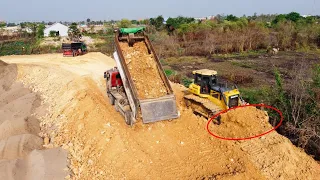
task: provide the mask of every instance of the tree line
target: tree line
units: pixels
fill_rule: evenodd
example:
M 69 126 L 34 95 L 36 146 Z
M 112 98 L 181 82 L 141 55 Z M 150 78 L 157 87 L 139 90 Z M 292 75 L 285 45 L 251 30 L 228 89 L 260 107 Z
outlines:
M 237 17 L 233 15 L 225 15 L 227 16 L 218 15 L 211 19 L 201 20 L 195 20 L 194 18 L 184 17 L 168 18 L 165 23 L 162 17 L 150 18 L 148 32 L 153 35 L 156 43 L 161 46 L 163 55 L 167 56 L 178 55 L 199 55 L 207 56 L 216 53 L 231 53 L 274 48 L 278 48 L 281 50 L 316 49 L 320 47 L 320 16 L 314 16 L 302 17 L 299 13 L 293 12 L 288 14 L 272 15 L 260 15 Z

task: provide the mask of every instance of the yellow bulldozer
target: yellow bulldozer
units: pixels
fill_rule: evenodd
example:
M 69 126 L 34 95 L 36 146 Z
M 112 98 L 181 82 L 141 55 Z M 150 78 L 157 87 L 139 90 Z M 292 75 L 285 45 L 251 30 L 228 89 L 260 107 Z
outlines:
M 207 118 L 211 118 L 214 115 L 221 111 L 244 104 L 244 102 L 241 97 L 238 89 L 235 85 L 229 86 L 225 83 L 218 82 L 217 75 L 217 71 L 205 69 L 200 70 L 196 70 L 192 72 L 194 76 L 194 82 L 188 86 L 189 88 L 184 97 L 186 102 L 186 106 L 191 108 L 194 112 L 199 114 Z M 220 123 L 220 119 L 218 119 L 218 123 Z

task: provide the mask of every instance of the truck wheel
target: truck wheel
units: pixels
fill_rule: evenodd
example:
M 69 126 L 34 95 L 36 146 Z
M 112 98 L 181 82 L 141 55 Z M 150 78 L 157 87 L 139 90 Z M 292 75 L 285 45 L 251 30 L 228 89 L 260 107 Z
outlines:
M 109 101 L 111 105 L 114 105 L 115 103 L 115 98 L 110 94 L 108 94 Z
M 130 111 L 126 111 L 125 114 L 125 121 L 127 125 L 132 125 L 132 113 Z

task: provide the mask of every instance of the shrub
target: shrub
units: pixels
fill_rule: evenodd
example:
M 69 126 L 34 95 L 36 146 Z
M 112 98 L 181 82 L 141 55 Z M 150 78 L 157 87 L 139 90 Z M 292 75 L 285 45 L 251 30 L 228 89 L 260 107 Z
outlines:
M 193 83 L 193 80 L 189 79 L 190 78 L 183 77 L 182 79 L 182 83 L 185 87 L 189 87 L 190 84 Z
M 49 33 L 49 37 L 56 37 L 56 31 L 50 31 Z
M 168 75 L 168 77 L 173 75 L 176 73 L 174 71 L 169 69 L 165 69 L 164 71 L 167 77 Z

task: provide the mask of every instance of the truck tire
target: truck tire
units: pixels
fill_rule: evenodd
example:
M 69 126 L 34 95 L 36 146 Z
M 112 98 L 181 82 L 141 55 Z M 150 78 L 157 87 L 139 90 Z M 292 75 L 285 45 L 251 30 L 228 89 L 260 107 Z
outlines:
M 132 125 L 132 113 L 130 111 L 126 111 L 125 114 L 125 121 L 127 125 Z
M 110 94 L 108 94 L 109 101 L 111 105 L 114 105 L 115 103 L 115 98 Z

